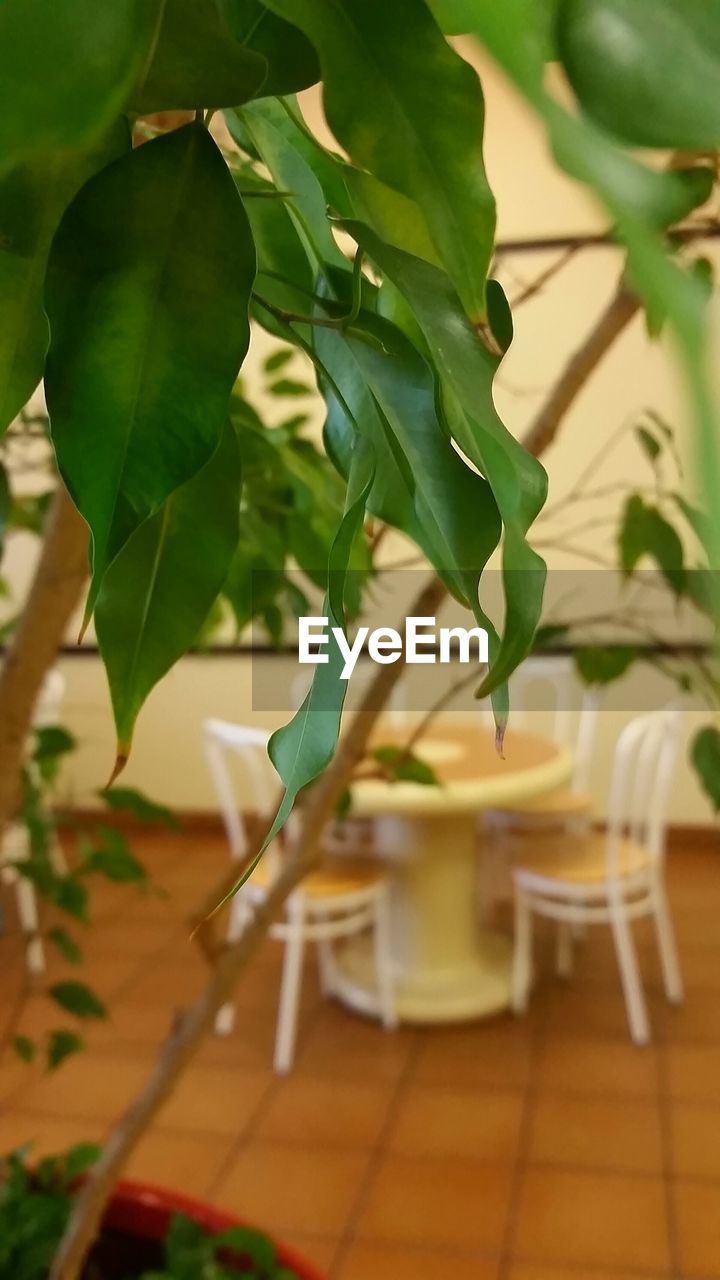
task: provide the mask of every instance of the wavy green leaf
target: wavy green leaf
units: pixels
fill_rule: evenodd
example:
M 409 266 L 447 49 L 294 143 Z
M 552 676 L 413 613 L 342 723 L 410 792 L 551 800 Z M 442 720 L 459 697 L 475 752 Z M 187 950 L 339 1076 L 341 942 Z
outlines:
M 401 292 L 409 304 L 427 342 L 442 384 L 444 409 L 456 444 L 488 481 L 504 525 L 503 558 L 506 610 L 501 649 L 494 656 L 490 671 L 480 690 L 481 696 L 500 686 L 529 652 L 541 611 L 545 577 L 545 563 L 529 544 L 525 535 L 546 499 L 547 478 L 543 468 L 506 429 L 494 407 L 492 382 L 500 360 L 469 323 L 447 276 L 437 268 L 381 241 L 367 226 L 352 220 L 340 223 Z
M 419 205 L 436 249 L 456 287 L 473 322 L 485 319 L 485 280 L 493 247 L 495 210 L 482 162 L 484 108 L 480 83 L 474 70 L 449 46 L 422 0 L 308 0 L 270 0 L 270 8 L 302 28 L 318 49 L 323 73 L 324 109 L 332 131 L 355 163 Z
M 240 43 L 226 23 L 215 0 L 163 0 L 159 7 L 161 21 L 152 56 L 131 96 L 131 109 L 141 114 L 171 109 L 219 108 L 236 105 L 251 98 L 264 83 L 268 68 L 265 58 Z
M 667 148 L 708 149 L 720 146 L 720 9 L 706 0 L 652 0 L 651 7 L 646 0 L 558 0 L 557 45 L 571 83 L 583 107 L 596 122 L 622 140 L 633 145 Z
M 4 66 L 0 83 L 0 171 L 15 168 L 43 155 L 61 163 L 60 150 L 87 146 L 100 136 L 123 111 L 129 90 L 148 54 L 156 20 L 156 6 L 141 0 L 113 0 L 113 4 L 99 4 L 94 0 L 4 0 L 0 6 L 0 45 Z
M 128 753 L 138 712 L 152 688 L 193 643 L 228 573 L 238 539 L 240 490 L 240 457 L 234 429 L 227 424 L 217 451 L 203 469 L 168 498 L 162 509 L 137 530 L 106 574 L 97 602 L 96 623 L 98 643 L 108 677 L 118 737 L 118 763 L 121 768 Z
M 246 49 L 262 56 L 267 66 L 265 78 L 257 92 L 259 96 L 291 94 L 315 84 L 320 76 L 319 60 L 313 46 L 298 28 L 280 18 L 258 0 L 221 0 L 221 5 L 228 26 L 234 36 Z
M 0 434 L 11 423 L 41 380 L 49 335 L 43 304 L 44 281 L 51 241 L 64 210 L 91 175 L 130 148 L 130 134 L 126 122 L 119 123 L 89 148 L 55 152 L 52 156 L 37 158 L 0 176 Z
M 248 302 L 255 271 L 255 255 L 247 217 L 221 154 L 205 129 L 194 124 L 155 139 L 110 166 L 85 186 L 64 216 L 52 247 L 46 299 L 52 337 L 45 378 L 53 441 L 63 479 L 92 532 L 94 581 L 90 602 L 94 602 L 103 574 L 138 526 L 209 460 L 221 437 L 231 390 L 249 342 Z

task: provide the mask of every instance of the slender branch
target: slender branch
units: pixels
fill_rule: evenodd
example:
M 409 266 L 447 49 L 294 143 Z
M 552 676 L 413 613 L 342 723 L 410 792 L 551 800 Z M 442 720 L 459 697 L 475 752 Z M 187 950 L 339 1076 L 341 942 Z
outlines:
M 564 418 L 601 360 L 640 309 L 640 302 L 621 281 L 613 297 L 587 337 L 568 362 L 546 401 L 530 426 L 523 441 L 526 448 L 537 456 L 551 445 Z

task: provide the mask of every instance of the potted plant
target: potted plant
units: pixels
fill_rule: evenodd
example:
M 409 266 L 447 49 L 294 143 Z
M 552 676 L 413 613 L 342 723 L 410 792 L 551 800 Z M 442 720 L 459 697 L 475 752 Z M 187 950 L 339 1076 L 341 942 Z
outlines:
M 544 564 L 527 537 L 545 501 L 546 477 L 538 461 L 599 358 L 642 306 L 676 338 L 692 409 L 708 507 L 720 488 L 717 418 L 707 368 L 706 278 L 681 260 L 673 227 L 707 199 L 715 181 L 717 66 L 697 13 L 657 0 L 664 22 L 648 28 L 645 5 L 624 0 L 507 0 L 501 7 L 489 0 L 339 0 L 232 0 L 100 6 L 77 0 L 60 7 L 43 0 L 6 0 L 0 9 L 3 102 L 0 150 L 3 314 L 9 336 L 0 346 L 0 425 L 7 426 L 43 377 L 59 474 L 35 581 L 0 674 L 0 826 L 17 810 L 24 747 L 35 697 L 86 586 L 91 541 L 86 620 L 93 616 L 111 691 L 118 738 L 116 773 L 128 759 L 135 720 L 148 693 L 199 634 L 232 567 L 240 536 L 242 465 L 252 446 L 247 422 L 227 419 L 231 396 L 249 341 L 249 319 L 310 357 L 328 409 L 324 447 L 342 480 L 343 501 L 323 575 L 333 625 L 343 627 L 352 600 L 349 568 L 368 516 L 404 531 L 434 569 L 411 612 L 432 615 L 448 590 L 484 625 L 478 586 L 488 557 L 503 543 L 505 629 L 492 635 L 491 664 L 480 693 L 493 697 L 501 737 L 507 715 L 506 680 L 532 647 L 542 612 Z M 628 261 L 616 294 L 564 373 L 521 446 L 497 415 L 492 384 L 513 331 L 504 291 L 488 275 L 494 251 L 494 205 L 482 161 L 483 100 L 479 78 L 446 37 L 461 32 L 480 42 L 505 70 L 543 127 L 560 166 L 598 197 Z M 316 858 L 320 835 L 342 797 L 400 667 L 382 667 L 338 747 L 345 688 L 332 662 L 322 668 L 300 712 L 270 744 L 284 790 L 274 830 L 302 795 L 302 829 L 292 857 L 239 941 L 227 947 L 216 936 L 214 910 L 237 886 L 234 873 L 212 887 L 194 915 L 194 935 L 211 968 L 207 989 L 174 1025 L 160 1062 L 82 1187 L 50 1269 L 51 1280 L 78 1280 L 130 1151 L 169 1094 L 260 938 Z M 327 149 L 309 132 L 293 94 L 321 82 L 327 120 L 344 155 Z M 569 111 L 546 91 L 546 60 L 561 60 L 578 106 Z M 681 96 L 666 91 L 699 43 L 709 52 Z M 682 150 L 665 173 L 635 158 L 637 146 Z M 719 525 L 706 518 L 699 529 L 710 569 L 720 561 Z M 137 124 L 151 112 L 194 112 L 190 124 L 167 117 L 161 129 Z M 260 855 L 270 833 L 262 832 L 243 875 Z

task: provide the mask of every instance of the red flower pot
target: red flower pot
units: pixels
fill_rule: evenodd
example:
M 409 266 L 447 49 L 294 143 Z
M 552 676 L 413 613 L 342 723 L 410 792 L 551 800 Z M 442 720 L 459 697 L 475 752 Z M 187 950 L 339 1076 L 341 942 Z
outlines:
M 222 1232 L 233 1227 L 251 1225 L 205 1204 L 175 1193 L 137 1182 L 121 1181 L 117 1186 L 104 1218 L 105 1226 L 141 1240 L 161 1242 L 166 1238 L 171 1219 L 178 1213 L 190 1218 L 213 1234 Z M 296 1274 L 299 1280 L 325 1280 L 319 1272 L 288 1248 L 276 1243 L 278 1258 L 283 1265 Z

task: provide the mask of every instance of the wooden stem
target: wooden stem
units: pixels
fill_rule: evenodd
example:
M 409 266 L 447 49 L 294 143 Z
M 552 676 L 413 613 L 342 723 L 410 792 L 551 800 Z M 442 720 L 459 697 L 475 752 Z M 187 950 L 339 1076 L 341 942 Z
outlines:
M 41 554 L 27 601 L 0 673 L 0 832 L 15 813 L 19 797 L 19 783 L 25 747 L 32 720 L 33 710 L 45 676 L 56 657 L 71 618 L 79 602 L 88 574 L 88 530 L 61 483 L 53 500 Z

